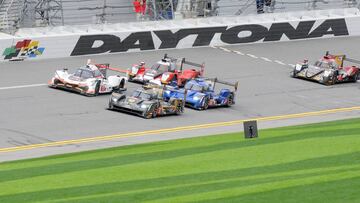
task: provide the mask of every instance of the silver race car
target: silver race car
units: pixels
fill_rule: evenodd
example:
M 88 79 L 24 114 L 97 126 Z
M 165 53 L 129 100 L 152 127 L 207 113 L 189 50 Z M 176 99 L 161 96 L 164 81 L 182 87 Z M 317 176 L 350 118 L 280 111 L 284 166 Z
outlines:
M 344 61 L 350 62 L 356 64 L 360 64 L 360 61 L 358 60 L 348 58 L 344 55 L 335 55 L 327 52 L 323 57 L 316 61 L 313 65 L 309 64 L 307 60 L 304 60 L 304 62 L 295 65 L 293 70 L 291 73 L 291 77 L 305 79 L 315 81 L 325 85 L 332 85 L 340 83 L 349 82 L 356 82 L 360 77 L 360 71 L 359 66 L 351 65 L 344 65 Z
M 143 87 L 138 89 L 133 92 L 131 96 L 127 96 L 122 92 L 113 92 L 110 98 L 108 106 L 108 110 L 116 110 L 129 113 L 135 114 L 141 116 L 145 118 L 153 118 L 158 116 L 169 115 L 178 115 L 183 113 L 186 99 L 186 92 L 184 98 L 171 98 L 165 102 L 162 96 L 163 89 L 155 87 L 150 88 L 146 87 L 146 88 Z

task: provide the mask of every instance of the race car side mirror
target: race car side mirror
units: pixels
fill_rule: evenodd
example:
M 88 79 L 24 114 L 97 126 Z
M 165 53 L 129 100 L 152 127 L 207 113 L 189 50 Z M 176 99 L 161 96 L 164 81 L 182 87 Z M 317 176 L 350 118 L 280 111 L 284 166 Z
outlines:
M 63 71 L 68 71 L 68 69 L 67 68 L 63 68 Z

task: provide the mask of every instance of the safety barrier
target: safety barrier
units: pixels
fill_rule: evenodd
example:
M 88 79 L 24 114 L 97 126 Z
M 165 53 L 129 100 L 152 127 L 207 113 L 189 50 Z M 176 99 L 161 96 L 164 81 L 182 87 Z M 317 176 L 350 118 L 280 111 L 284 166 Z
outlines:
M 40 59 L 111 53 L 143 51 L 165 49 L 176 49 L 206 46 L 215 46 L 248 43 L 272 42 L 294 40 L 343 36 L 353 36 L 360 35 L 360 13 L 358 9 L 352 8 L 350 9 L 343 9 L 316 11 L 307 11 L 301 12 L 234 17 L 217 17 L 197 19 L 189 19 L 169 21 L 94 25 L 73 27 L 69 26 L 26 29 L 19 30 L 16 36 L 0 35 L 0 50 L 3 54 L 0 61 Z

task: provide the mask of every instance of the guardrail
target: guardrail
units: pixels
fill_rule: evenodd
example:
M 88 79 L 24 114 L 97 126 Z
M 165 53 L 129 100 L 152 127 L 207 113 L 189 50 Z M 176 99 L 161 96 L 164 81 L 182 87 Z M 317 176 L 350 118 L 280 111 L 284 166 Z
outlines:
M 74 27 L 70 26 L 20 29 L 16 36 L 0 40 L 0 51 L 3 52 L 2 61 L 17 60 L 28 60 L 46 58 L 52 58 L 98 54 L 104 54 L 169 49 L 177 49 L 207 46 L 218 46 L 235 44 L 285 41 L 344 36 L 355 36 L 360 35 L 360 14 L 359 9 L 352 8 L 317 11 L 308 11 L 284 13 L 272 13 L 260 15 L 229 17 L 217 17 L 194 19 L 188 19 L 168 21 L 154 21 L 135 23 L 106 24 Z

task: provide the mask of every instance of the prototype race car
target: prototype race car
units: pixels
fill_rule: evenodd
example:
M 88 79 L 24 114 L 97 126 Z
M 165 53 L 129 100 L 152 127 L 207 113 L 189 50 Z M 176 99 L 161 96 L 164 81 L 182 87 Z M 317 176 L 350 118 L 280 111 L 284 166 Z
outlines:
M 187 81 L 203 76 L 204 72 L 204 67 L 205 69 L 204 63 L 201 64 L 188 61 L 185 60 L 185 58 L 181 58 L 179 70 L 177 69 L 173 72 L 165 72 L 159 77 L 155 78 L 149 82 L 160 85 L 170 85 L 174 86 L 183 87 Z M 164 58 L 170 59 L 172 61 L 178 61 L 179 59 L 174 58 L 170 57 L 165 54 Z M 191 66 L 185 69 L 184 65 L 188 65 Z
M 358 66 L 348 65 L 350 66 L 343 66 L 344 60 L 353 63 L 360 63 L 360 61 L 348 58 L 344 55 L 337 55 L 329 54 L 329 52 L 326 52 L 325 56 L 324 56 L 312 65 L 308 64 L 308 60 L 304 60 L 304 63 L 296 64 L 293 71 L 291 72 L 291 76 L 295 78 L 301 78 L 319 82 L 320 83 L 326 85 L 333 85 L 338 83 L 347 82 L 356 82 L 360 77 L 360 71 Z
M 108 110 L 117 110 L 138 115 L 143 117 L 147 119 L 149 118 L 153 118 L 157 116 L 170 115 L 178 115 L 184 112 L 184 107 L 187 93 L 183 94 L 183 98 L 171 98 L 167 101 L 163 101 L 162 95 L 163 89 L 159 87 L 144 87 L 138 89 L 133 92 L 131 96 L 127 96 L 121 92 L 113 92 L 110 98 L 108 106 Z
M 151 81 L 156 84 L 167 84 L 171 82 L 175 82 L 175 85 L 181 86 L 185 85 L 186 81 L 203 75 L 204 69 L 204 63 L 200 64 L 194 63 L 195 62 L 186 61 L 185 58 L 179 59 L 174 58 L 169 56 L 165 54 L 163 59 L 154 64 L 151 68 L 145 67 L 144 61 L 137 65 L 135 65 L 130 69 L 128 69 L 128 80 L 131 81 L 139 82 L 144 84 Z M 184 64 L 191 67 L 187 69 L 184 69 Z
M 180 89 L 175 87 L 172 89 L 170 88 L 164 91 L 164 95 L 163 96 L 166 100 L 172 98 L 183 98 L 184 92 L 187 92 L 186 101 L 186 106 L 194 108 L 200 110 L 205 110 L 210 107 L 229 106 L 235 104 L 235 93 L 238 87 L 238 82 L 232 83 L 220 80 L 216 78 L 210 79 L 201 78 L 197 78 L 189 81 L 185 85 L 185 87 Z M 218 83 L 234 87 L 234 91 L 227 88 L 222 88 L 217 94 L 215 91 L 215 87 L 216 83 Z
M 125 90 L 125 86 L 127 79 L 125 76 L 114 75 L 112 76 L 106 77 L 107 70 L 110 69 L 109 64 L 92 64 L 89 60 L 87 65 L 83 67 L 77 68 L 74 73 L 69 73 L 67 69 L 60 70 L 56 70 L 53 78 L 49 82 L 49 86 L 55 88 L 60 88 L 78 92 L 85 95 L 90 96 L 96 96 L 103 93 L 110 93 L 115 90 Z

